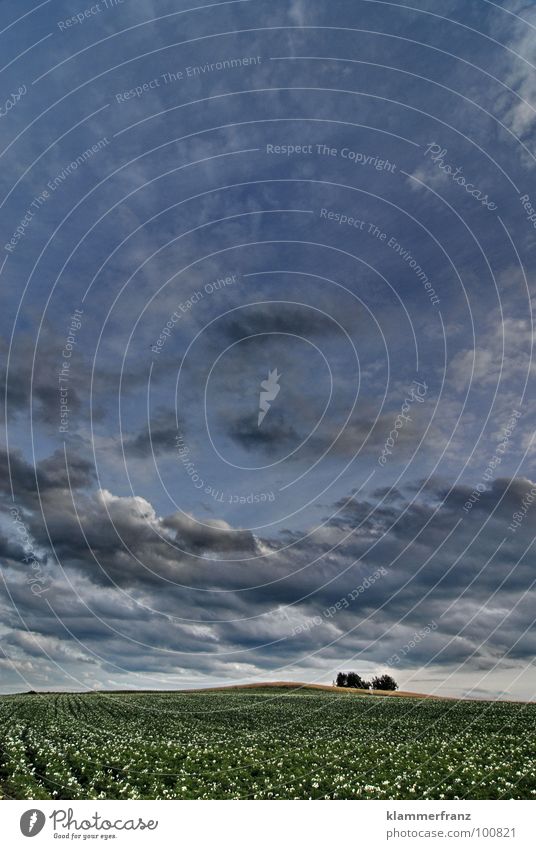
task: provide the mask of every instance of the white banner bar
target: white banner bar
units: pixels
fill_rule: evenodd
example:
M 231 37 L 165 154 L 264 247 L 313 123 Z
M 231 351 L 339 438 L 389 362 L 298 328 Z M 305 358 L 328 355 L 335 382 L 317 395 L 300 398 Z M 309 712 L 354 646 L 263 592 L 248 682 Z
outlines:
M 390 847 L 464 847 L 515 847 L 519 849 L 535 849 L 534 825 L 536 801 L 448 801 L 442 802 L 332 801 L 328 804 L 322 801 L 38 801 L 34 803 L 26 801 L 5 801 L 0 804 L 2 844 L 7 847 L 45 847 L 71 844 L 103 846 L 103 842 L 119 847 L 193 846 L 197 849 L 214 849 L 215 843 L 229 842 L 233 849 L 273 849 L 274 845 L 324 847 L 342 842 L 351 846 Z

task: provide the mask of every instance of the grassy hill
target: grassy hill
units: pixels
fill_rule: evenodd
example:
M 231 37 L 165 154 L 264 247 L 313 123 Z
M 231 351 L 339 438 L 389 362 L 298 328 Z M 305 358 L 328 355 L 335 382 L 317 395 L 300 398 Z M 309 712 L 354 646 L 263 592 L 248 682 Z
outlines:
M 24 694 L 0 697 L 0 796 L 7 799 L 251 799 L 457 799 L 534 798 L 536 794 L 536 705 L 442 699 L 413 694 L 360 692 L 320 685 L 274 682 L 267 684 L 177 692 L 117 692 Z
M 218 687 L 202 688 L 181 692 L 206 692 L 249 691 L 269 692 L 274 690 L 298 692 L 305 691 L 316 691 L 349 694 L 355 694 L 369 697 L 381 696 L 426 699 L 452 699 L 452 697 L 424 694 L 406 691 L 389 691 L 377 690 L 370 693 L 368 689 L 351 688 L 303 682 L 276 681 L 278 682 L 265 682 L 237 685 L 227 685 Z

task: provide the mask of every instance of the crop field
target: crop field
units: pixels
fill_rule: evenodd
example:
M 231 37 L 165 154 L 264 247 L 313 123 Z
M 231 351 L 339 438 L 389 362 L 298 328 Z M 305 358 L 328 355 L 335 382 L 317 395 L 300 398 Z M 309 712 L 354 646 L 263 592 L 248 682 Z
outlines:
M 334 692 L 250 689 L 191 693 L 30 694 L 0 697 L 0 795 L 6 799 L 175 799 L 180 798 L 287 799 L 457 799 L 534 798 L 536 794 L 536 705 L 370 696 Z

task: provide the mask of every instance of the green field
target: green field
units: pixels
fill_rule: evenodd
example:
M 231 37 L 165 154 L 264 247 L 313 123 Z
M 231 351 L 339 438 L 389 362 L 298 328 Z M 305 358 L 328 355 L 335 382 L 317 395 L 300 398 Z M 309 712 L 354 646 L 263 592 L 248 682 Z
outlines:
M 457 799 L 534 798 L 536 794 L 536 705 L 354 695 L 335 691 L 249 690 L 188 693 L 116 693 L 15 695 L 0 697 L 0 793 L 4 799 L 173 799 L 177 798 L 342 799 L 354 798 L 393 799 Z

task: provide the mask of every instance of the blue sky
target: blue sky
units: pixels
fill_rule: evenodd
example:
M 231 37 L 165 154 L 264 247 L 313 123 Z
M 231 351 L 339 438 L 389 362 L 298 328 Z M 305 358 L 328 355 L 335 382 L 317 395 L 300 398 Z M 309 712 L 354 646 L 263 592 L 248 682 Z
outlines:
M 339 668 L 390 672 L 408 689 L 529 699 L 534 695 L 533 424 L 532 304 L 536 239 L 534 6 L 524 2 L 418 3 L 237 0 L 223 3 L 107 2 L 77 6 L 52 0 L 33 6 L 4 2 L 0 14 L 2 44 L 0 322 L 5 420 L 2 454 L 1 688 L 184 687 L 268 679 L 331 681 Z M 258 424 L 262 391 L 269 407 Z

